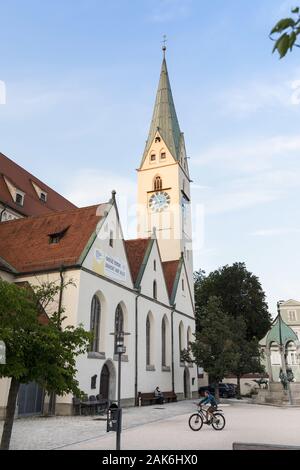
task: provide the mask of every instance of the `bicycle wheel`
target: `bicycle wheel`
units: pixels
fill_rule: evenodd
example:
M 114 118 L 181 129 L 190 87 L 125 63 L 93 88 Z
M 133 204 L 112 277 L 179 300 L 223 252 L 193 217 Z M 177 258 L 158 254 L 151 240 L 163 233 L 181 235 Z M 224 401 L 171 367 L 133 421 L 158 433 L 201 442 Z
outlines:
M 214 413 L 214 417 L 212 422 L 212 426 L 215 430 L 219 431 L 224 429 L 225 425 L 225 419 L 223 415 L 219 413 Z
M 189 427 L 194 431 L 200 431 L 203 425 L 203 420 L 201 416 L 198 413 L 192 414 L 189 419 Z

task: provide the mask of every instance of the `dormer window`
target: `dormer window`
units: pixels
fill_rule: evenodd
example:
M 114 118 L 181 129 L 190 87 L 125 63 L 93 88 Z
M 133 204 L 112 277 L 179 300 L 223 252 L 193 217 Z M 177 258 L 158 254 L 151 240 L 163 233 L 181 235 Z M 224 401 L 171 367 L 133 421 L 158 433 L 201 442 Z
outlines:
M 152 162 L 156 161 L 156 155 L 155 154 L 151 154 L 150 158 L 150 162 Z
M 48 235 L 49 237 L 49 244 L 58 244 L 64 236 L 66 233 L 69 227 L 68 227 L 63 230 L 59 232 L 53 233 Z
M 40 195 L 40 200 L 44 203 L 46 203 L 47 199 L 47 194 L 45 192 L 41 192 Z
M 46 203 L 47 201 L 47 192 L 40 187 L 37 183 L 32 180 L 31 181 L 31 182 L 36 192 L 38 197 L 41 202 Z
M 18 192 L 16 194 L 16 198 L 15 200 L 16 204 L 21 205 L 19 206 L 23 206 L 24 202 L 24 195 Z

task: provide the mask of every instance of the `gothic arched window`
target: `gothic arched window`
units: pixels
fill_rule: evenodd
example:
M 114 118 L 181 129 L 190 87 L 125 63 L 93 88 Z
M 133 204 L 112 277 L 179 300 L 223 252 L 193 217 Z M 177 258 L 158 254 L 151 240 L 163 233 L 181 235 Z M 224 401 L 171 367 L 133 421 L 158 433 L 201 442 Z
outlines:
M 91 308 L 90 327 L 90 331 L 93 335 L 90 346 L 90 351 L 94 352 L 98 352 L 99 350 L 100 325 L 100 319 L 101 307 L 100 302 L 97 296 L 95 294 L 92 299 Z
M 154 191 L 158 191 L 162 190 L 162 180 L 160 176 L 156 176 L 154 180 Z
M 162 326 L 161 333 L 162 339 L 161 337 L 162 343 L 162 366 L 166 366 L 166 318 L 164 317 L 162 321 Z
M 147 316 L 146 325 L 146 364 L 148 367 L 151 363 L 151 325 L 149 315 Z
M 184 323 L 180 322 L 179 329 L 179 347 L 180 363 L 181 361 L 181 356 L 184 346 L 184 329 L 183 324 Z
M 120 304 L 117 305 L 115 316 L 115 329 L 114 334 L 115 332 L 114 338 L 115 342 L 114 343 L 114 349 L 116 355 L 117 353 L 117 336 L 122 332 L 124 332 L 124 317 L 122 308 Z

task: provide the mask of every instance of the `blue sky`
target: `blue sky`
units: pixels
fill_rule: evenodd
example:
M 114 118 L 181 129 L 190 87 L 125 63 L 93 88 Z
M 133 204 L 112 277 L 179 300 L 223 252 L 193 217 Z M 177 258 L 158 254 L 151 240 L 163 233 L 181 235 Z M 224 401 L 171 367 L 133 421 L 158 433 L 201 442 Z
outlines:
M 213 0 L 72 0 L 0 0 L 0 80 L 6 83 L 7 105 L 0 105 L 0 150 L 80 206 L 107 200 L 112 188 L 117 190 L 126 232 L 133 236 L 133 214 L 129 214 L 129 225 L 124 201 L 134 202 L 136 194 L 136 170 L 142 154 L 150 122 L 161 63 L 161 41 L 164 33 L 168 36 L 167 60 L 174 98 L 181 127 L 185 134 L 193 185 L 193 204 L 205 212 L 202 219 L 193 221 L 196 232 L 195 268 L 209 271 L 236 261 L 245 261 L 248 268 L 258 275 L 266 292 L 271 311 L 275 312 L 275 302 L 280 299 L 299 298 L 299 246 L 300 234 L 299 211 L 300 187 L 300 53 L 297 49 L 283 61 L 271 54 L 272 44 L 268 38 L 269 30 L 278 19 L 287 14 L 298 1 L 268 0 Z

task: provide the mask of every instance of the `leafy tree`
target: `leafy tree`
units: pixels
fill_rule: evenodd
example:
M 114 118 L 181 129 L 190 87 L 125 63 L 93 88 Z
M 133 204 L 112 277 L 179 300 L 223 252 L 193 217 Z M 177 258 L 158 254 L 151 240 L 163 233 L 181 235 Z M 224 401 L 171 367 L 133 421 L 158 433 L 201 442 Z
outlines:
M 275 44 L 273 50 L 273 54 L 276 50 L 279 54 L 280 58 L 281 59 L 286 56 L 288 50 L 292 51 L 294 47 L 300 47 L 300 44 L 297 44 L 298 37 L 300 34 L 300 7 L 292 8 L 292 14 L 294 14 L 295 18 L 290 17 L 282 19 L 275 25 L 270 34 L 271 39 L 275 41 Z M 278 37 L 276 39 L 272 36 L 276 35 Z
M 67 393 L 72 393 L 77 396 L 81 395 L 76 377 L 76 357 L 87 351 L 91 336 L 80 326 L 76 328 L 72 326 L 63 327 L 63 322 L 67 319 L 62 316 L 63 310 L 59 309 L 53 313 L 47 322 L 41 322 L 41 314 L 43 307 L 53 301 L 62 288 L 54 283 L 43 284 L 36 288 L 22 287 L 15 284 L 8 283 L 0 279 L 0 338 L 6 343 L 6 365 L 0 365 L 0 377 L 6 377 L 11 379 L 7 407 L 0 449 L 9 449 L 17 398 L 20 385 L 35 381 L 49 393 L 54 392 L 58 395 L 63 395 Z
M 197 331 L 195 337 L 195 342 L 191 343 L 191 351 L 198 366 L 203 367 L 208 374 L 211 383 L 215 384 L 217 399 L 219 396 L 218 384 L 226 375 L 230 373 L 236 360 L 236 355 L 234 347 L 233 336 L 231 330 L 231 318 L 222 310 L 221 301 L 218 297 L 213 296 L 209 298 L 200 315 L 199 322 L 201 325 L 201 332 Z
M 235 263 L 231 266 L 227 265 L 205 276 L 202 271 L 195 276 L 195 293 L 196 315 L 196 327 L 200 333 L 204 327 L 200 320 L 203 313 L 207 306 L 210 297 L 214 296 L 219 298 L 221 303 L 221 310 L 235 319 L 241 317 L 245 320 L 246 326 L 246 339 L 250 341 L 255 337 L 260 339 L 266 334 L 270 327 L 271 323 L 271 318 L 265 300 L 265 294 L 257 277 L 247 270 L 244 263 Z
M 261 362 L 261 350 L 259 345 L 259 341 L 255 338 L 251 339 L 252 340 L 247 339 L 247 328 L 245 320 L 241 315 L 235 319 L 231 318 L 230 320 L 231 324 L 231 330 L 234 346 L 233 346 L 235 353 L 235 360 L 232 365 L 231 369 L 231 373 L 235 375 L 237 379 L 237 394 L 239 398 L 241 395 L 241 391 L 240 380 L 243 375 L 250 373 L 264 373 L 264 368 Z

